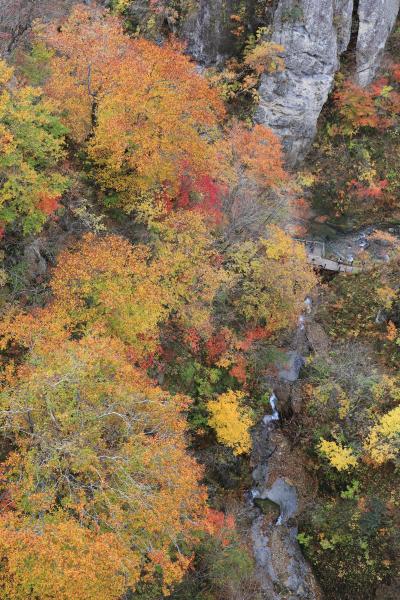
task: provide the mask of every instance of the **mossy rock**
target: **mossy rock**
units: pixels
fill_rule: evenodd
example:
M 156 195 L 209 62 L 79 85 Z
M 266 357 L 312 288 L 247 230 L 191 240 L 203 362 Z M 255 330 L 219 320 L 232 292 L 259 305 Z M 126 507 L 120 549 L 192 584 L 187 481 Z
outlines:
M 275 516 L 278 518 L 280 514 L 280 508 L 278 504 L 267 498 L 266 499 L 256 498 L 253 503 L 266 515 Z

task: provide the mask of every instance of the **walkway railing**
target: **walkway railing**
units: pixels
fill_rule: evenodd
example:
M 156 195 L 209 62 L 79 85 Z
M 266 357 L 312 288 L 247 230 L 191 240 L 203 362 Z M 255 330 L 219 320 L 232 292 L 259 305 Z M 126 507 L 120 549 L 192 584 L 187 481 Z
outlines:
M 296 238 L 295 239 L 305 245 L 308 258 L 310 263 L 325 270 L 339 272 L 353 273 L 358 271 L 359 269 L 353 266 L 352 262 L 341 260 L 332 260 L 326 258 L 326 246 L 324 241 Z
M 309 248 L 310 250 L 314 255 L 314 250 L 317 246 L 321 248 L 321 252 L 320 256 L 325 257 L 326 248 L 325 246 L 325 242 L 323 241 L 306 239 L 298 238 L 293 238 L 297 241 L 303 243 L 306 247 L 307 251 Z

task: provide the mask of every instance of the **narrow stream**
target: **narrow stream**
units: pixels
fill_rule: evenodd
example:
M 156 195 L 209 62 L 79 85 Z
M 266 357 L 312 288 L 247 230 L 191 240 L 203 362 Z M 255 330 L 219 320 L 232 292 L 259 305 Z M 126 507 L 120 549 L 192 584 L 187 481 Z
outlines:
M 265 414 L 254 433 L 254 445 L 252 457 L 255 467 L 253 471 L 254 486 L 248 495 L 248 505 L 252 520 L 251 532 L 257 572 L 265 597 L 269 600 L 294 600 L 299 599 L 318 600 L 322 597 L 309 565 L 303 556 L 298 543 L 296 517 L 299 507 L 299 496 L 298 491 L 287 475 L 290 458 L 287 440 L 280 426 L 279 400 L 275 389 L 268 398 L 272 413 Z M 306 338 L 306 323 L 312 319 L 312 300 L 308 296 L 305 300 L 303 313 L 299 318 L 293 341 L 296 351 L 302 351 Z M 270 461 L 274 462 L 274 473 L 271 477 Z M 278 475 L 275 469 L 278 463 Z
M 276 407 L 278 401 L 277 397 L 274 392 L 270 395 L 269 402 L 272 410 L 272 414 L 266 414 L 263 418 L 263 423 L 266 425 L 274 421 L 279 421 L 280 417 L 279 413 Z

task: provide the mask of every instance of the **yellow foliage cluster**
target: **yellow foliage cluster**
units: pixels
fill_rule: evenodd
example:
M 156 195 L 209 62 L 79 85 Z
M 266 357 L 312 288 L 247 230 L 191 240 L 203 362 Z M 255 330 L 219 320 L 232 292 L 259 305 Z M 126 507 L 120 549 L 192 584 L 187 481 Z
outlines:
M 400 406 L 397 406 L 386 414 L 380 417 L 378 423 L 372 427 L 364 447 L 368 457 L 376 464 L 380 465 L 386 462 L 397 458 L 400 448 Z
M 210 413 L 209 424 L 215 429 L 218 441 L 223 444 L 233 449 L 234 454 L 238 455 L 248 453 L 251 449 L 251 442 L 250 429 L 253 424 L 251 412 L 242 405 L 245 395 L 243 392 L 237 392 L 230 390 L 217 398 L 208 403 L 208 409 Z
M 385 309 L 388 310 L 392 307 L 394 301 L 397 295 L 396 291 L 394 290 L 388 286 L 384 286 L 384 287 L 377 288 L 376 293 L 380 301 Z
M 266 41 L 259 41 L 252 49 L 247 52 L 244 60 L 244 64 L 250 67 L 258 74 L 265 72 L 271 72 L 283 71 L 285 67 L 285 62 L 282 56 L 284 50 L 283 46 Z
M 316 284 L 317 279 L 312 269 L 308 264 L 304 247 L 276 226 L 271 226 L 268 239 L 262 239 L 257 242 L 249 241 L 240 244 L 232 253 L 232 270 L 234 274 L 233 282 L 236 310 L 250 323 L 265 325 L 271 333 L 288 326 L 295 322 L 303 308 L 304 297 L 311 291 Z
M 347 448 L 333 441 L 328 441 L 322 438 L 321 439 L 317 449 L 329 460 L 329 463 L 339 471 L 349 470 L 348 469 L 357 465 L 357 460 L 350 448 Z
M 379 381 L 372 386 L 372 390 L 374 399 L 377 403 L 382 403 L 390 399 L 396 403 L 400 403 L 400 381 L 398 377 L 395 377 L 384 374 Z

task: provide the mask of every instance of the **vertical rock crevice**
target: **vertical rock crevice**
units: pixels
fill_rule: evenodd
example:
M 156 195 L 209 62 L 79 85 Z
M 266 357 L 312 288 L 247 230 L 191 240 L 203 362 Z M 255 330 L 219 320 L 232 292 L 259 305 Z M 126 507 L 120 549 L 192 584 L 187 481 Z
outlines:
M 205 66 L 221 66 L 226 59 L 236 54 L 238 49 L 238 38 L 233 34 L 234 22 L 231 17 L 238 14 L 242 19 L 242 24 L 247 33 L 251 33 L 254 25 L 256 0 L 208 0 L 198 0 L 196 9 L 192 11 L 184 24 L 182 34 L 188 44 L 188 51 L 196 61 Z
M 273 16 L 272 41 L 284 46 L 285 72 L 263 75 L 259 90 L 260 102 L 256 117 L 257 121 L 271 128 L 282 140 L 289 164 L 293 165 L 304 159 L 315 136 L 318 118 L 332 88 L 335 74 L 339 68 L 341 55 L 350 47 L 355 53 L 355 78 L 361 86 L 369 85 L 376 73 L 387 41 L 396 21 L 400 5 L 400 0 L 280 0 Z
M 369 85 L 373 79 L 380 65 L 381 59 L 387 42 L 396 22 L 400 7 L 400 0 L 359 0 L 358 11 L 359 28 L 358 32 L 356 52 L 356 78 L 358 83 L 363 87 Z
M 256 117 L 257 121 L 271 127 L 282 139 L 289 163 L 293 164 L 303 159 L 315 135 L 318 117 L 332 87 L 334 76 L 339 66 L 339 56 L 347 47 L 350 40 L 353 0 L 281 0 L 274 15 L 272 41 L 283 46 L 286 69 L 280 73 L 263 75 L 260 87 L 260 104 Z

